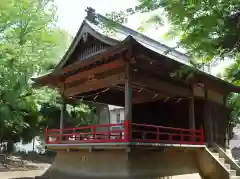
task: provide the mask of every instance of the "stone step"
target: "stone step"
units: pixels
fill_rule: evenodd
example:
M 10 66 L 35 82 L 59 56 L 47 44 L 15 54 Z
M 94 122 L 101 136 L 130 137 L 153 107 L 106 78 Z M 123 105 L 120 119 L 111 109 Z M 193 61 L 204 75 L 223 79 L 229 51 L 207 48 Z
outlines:
M 224 165 L 226 169 L 230 170 L 231 169 L 231 165 L 230 164 L 226 164 L 226 162 Z
M 212 155 L 217 158 L 219 158 L 219 153 L 215 152 L 212 152 Z
M 218 160 L 221 164 L 225 164 L 225 159 L 223 158 L 218 158 Z
M 236 176 L 236 170 L 230 170 L 230 176 Z

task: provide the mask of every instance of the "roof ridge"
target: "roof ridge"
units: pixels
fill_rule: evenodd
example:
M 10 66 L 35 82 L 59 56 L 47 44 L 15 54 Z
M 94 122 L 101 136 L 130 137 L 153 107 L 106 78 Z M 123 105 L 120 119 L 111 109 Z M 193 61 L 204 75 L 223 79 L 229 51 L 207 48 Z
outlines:
M 98 25 L 100 21 L 101 22 L 107 21 L 115 23 L 119 26 L 118 31 L 126 35 L 131 35 L 135 38 L 140 38 L 136 40 L 142 41 L 142 42 L 155 47 L 156 48 L 160 49 L 164 52 L 162 53 L 170 54 L 182 60 L 187 61 L 189 60 L 189 56 L 176 50 L 173 48 L 161 43 L 160 42 L 149 37 L 130 28 L 116 22 L 102 15 L 95 12 L 95 9 L 89 7 L 86 9 L 87 15 L 85 19 L 86 19 L 90 22 L 96 25 Z

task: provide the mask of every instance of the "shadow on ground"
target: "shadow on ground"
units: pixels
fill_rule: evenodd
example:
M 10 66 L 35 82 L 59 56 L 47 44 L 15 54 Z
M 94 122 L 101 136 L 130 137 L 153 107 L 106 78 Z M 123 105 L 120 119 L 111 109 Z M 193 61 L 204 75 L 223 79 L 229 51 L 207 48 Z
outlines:
M 19 178 L 11 178 L 14 179 L 35 179 L 35 177 L 21 177 Z
M 34 163 L 33 163 L 26 161 L 19 159 L 21 158 L 14 157 L 10 157 L 12 158 L 8 158 L 3 164 L 4 168 L 5 166 L 5 171 L 20 171 L 37 170 L 42 168 Z
M 24 153 L 18 152 L 20 153 L 15 153 L 14 156 L 18 156 L 19 157 L 23 160 L 30 161 L 36 163 L 45 163 L 52 164 L 53 160 L 54 162 L 55 155 L 51 156 L 46 155 L 42 154 L 39 154 L 35 152 Z

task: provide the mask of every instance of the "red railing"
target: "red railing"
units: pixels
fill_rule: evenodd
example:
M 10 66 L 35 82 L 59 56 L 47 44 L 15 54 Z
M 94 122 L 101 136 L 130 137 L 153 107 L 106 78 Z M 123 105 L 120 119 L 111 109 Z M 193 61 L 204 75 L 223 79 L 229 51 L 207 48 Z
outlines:
M 203 145 L 204 143 L 204 136 L 203 129 L 197 130 L 188 129 L 176 128 L 160 126 L 151 125 L 143 124 L 139 124 L 133 123 L 132 126 L 132 140 L 136 142 L 152 143 L 181 144 L 195 144 Z
M 65 128 L 61 130 L 59 129 L 46 129 L 46 144 L 72 143 L 96 143 L 119 142 L 132 142 L 155 143 L 163 143 L 170 144 L 168 143 L 177 144 L 198 144 L 202 145 L 204 142 L 203 129 L 197 130 L 167 127 L 150 125 L 132 123 L 132 132 L 129 136 L 129 124 L 128 120 L 125 120 L 124 123 L 118 124 L 112 124 L 98 125 L 86 126 L 75 128 Z M 117 127 L 119 129 L 113 129 Z
M 90 142 L 94 143 L 101 142 L 101 143 L 108 142 L 128 142 L 128 139 L 127 132 L 125 132 L 128 128 L 128 121 L 124 121 L 124 123 L 116 124 L 115 124 L 93 125 L 74 128 L 65 128 L 61 130 L 59 129 L 46 129 L 46 136 L 45 140 L 46 144 L 50 144 L 69 143 L 77 143 L 82 142 L 80 143 L 86 142 L 84 143 Z M 116 130 L 112 129 L 115 128 L 120 128 Z

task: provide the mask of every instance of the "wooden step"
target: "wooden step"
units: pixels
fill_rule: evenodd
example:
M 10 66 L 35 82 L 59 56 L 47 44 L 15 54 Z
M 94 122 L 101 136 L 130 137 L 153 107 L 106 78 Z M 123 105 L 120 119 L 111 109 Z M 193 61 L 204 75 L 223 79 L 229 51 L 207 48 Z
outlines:
M 225 159 L 223 158 L 218 158 L 218 160 L 221 164 L 225 164 Z
M 219 153 L 215 152 L 213 152 L 212 155 L 217 158 L 219 158 Z
M 231 170 L 231 166 L 232 165 L 228 164 L 225 163 L 224 165 L 226 169 Z
M 236 176 L 236 170 L 230 170 L 230 176 Z

